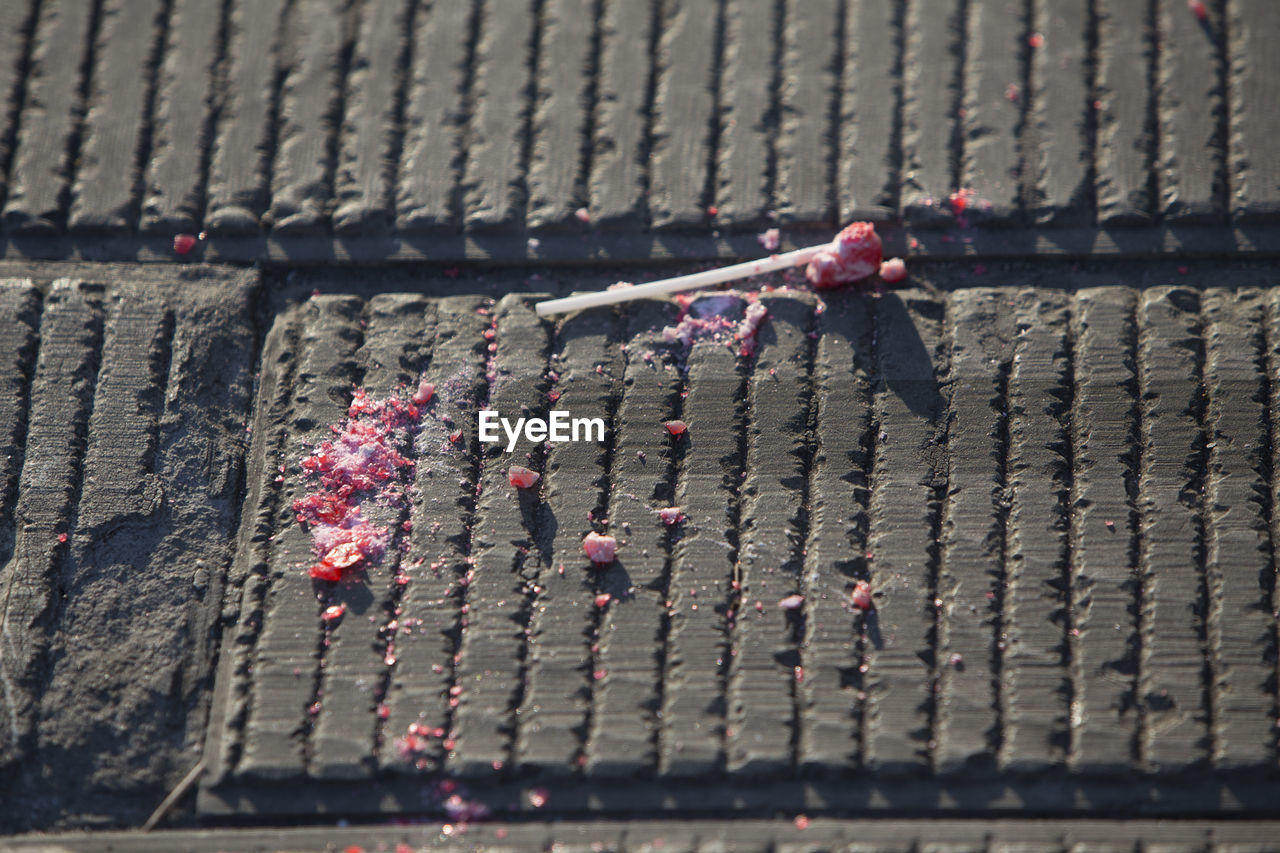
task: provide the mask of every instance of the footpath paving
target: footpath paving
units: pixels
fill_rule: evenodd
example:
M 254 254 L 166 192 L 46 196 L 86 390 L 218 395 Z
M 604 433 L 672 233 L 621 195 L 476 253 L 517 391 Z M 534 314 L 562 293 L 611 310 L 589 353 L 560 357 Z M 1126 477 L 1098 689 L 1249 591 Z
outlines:
M 857 218 L 894 225 L 894 251 L 933 256 L 1273 252 L 1280 229 L 1280 134 L 1273 106 L 1280 94 L 1280 67 L 1269 37 L 1280 29 L 1280 12 L 1271 0 L 1058 0 L 916 0 L 896 4 L 846 0 L 471 0 L 429 4 L 400 0 L 10 0 L 0 52 L 0 254 L 11 258 L 170 259 L 173 234 L 208 232 L 198 251 L 208 259 L 294 261 L 493 258 L 567 261 L 730 256 L 752 251 L 757 231 L 775 223 L 799 240 Z
M 975 837 L 1056 815 L 1046 846 L 1103 817 L 1129 817 L 1122 834 L 1152 845 L 1168 823 L 1197 818 L 1208 839 L 1267 840 L 1277 794 L 1275 376 L 1280 366 L 1280 307 L 1271 266 L 1007 266 L 988 272 L 983 287 L 946 265 L 920 268 L 911 287 L 882 294 L 775 289 L 749 294 L 769 311 L 749 356 L 740 342 L 668 340 L 682 307 L 662 299 L 541 321 L 530 308 L 540 295 L 603 285 L 577 271 L 428 277 L 385 272 L 273 276 L 214 268 L 43 264 L 4 278 L 2 511 L 3 793 L 8 830 L 136 826 L 200 759 L 205 771 L 170 816 L 180 826 L 404 817 L 474 825 L 484 815 L 517 833 L 558 832 L 546 820 L 622 821 L 609 843 L 630 850 L 631 828 L 695 818 L 689 837 L 732 831 L 728 817 L 831 816 L 834 846 L 855 815 L 878 815 L 911 838 L 925 830 L 899 816 L 957 820 Z M 347 415 L 357 385 L 375 399 L 415 391 L 423 378 L 436 389 L 403 453 L 415 461 L 401 501 L 365 502 L 366 519 L 393 531 L 387 552 L 342 584 L 311 579 L 317 546 L 292 505 L 317 488 L 301 464 Z M 478 409 L 531 417 L 557 408 L 606 422 L 605 443 L 480 443 Z M 618 560 L 593 569 L 580 545 L 592 529 L 618 537 Z M 543 474 L 534 490 L 517 491 L 507 480 L 513 461 Z M 173 839 L 196 850 L 231 842 L 193 829 Z M 126 837 L 67 837 L 68 849 L 100 849 Z M 726 315 L 743 312 L 745 299 L 701 296 Z M 850 590 L 869 582 L 874 607 L 852 608 Z M 779 824 L 777 848 L 811 840 Z M 684 517 L 669 527 L 656 510 L 671 505 Z M 689 426 L 676 438 L 662 424 L 675 418 Z

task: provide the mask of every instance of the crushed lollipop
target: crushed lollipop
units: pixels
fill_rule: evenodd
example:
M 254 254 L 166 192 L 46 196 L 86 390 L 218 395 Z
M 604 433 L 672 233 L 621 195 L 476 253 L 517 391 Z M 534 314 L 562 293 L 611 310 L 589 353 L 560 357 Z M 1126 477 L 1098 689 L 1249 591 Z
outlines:
M 822 249 L 811 259 L 806 270 L 806 278 L 818 289 L 827 289 L 863 279 L 875 274 L 879 271 L 882 259 L 882 246 L 873 224 L 868 222 L 854 222 L 847 226 L 836 236 L 831 245 Z

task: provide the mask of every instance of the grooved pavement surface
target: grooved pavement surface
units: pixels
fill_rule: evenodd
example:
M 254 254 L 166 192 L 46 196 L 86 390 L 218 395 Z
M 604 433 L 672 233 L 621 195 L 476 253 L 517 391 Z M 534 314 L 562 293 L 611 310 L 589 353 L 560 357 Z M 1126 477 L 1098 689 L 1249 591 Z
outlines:
M 895 252 L 928 255 L 1273 251 L 1280 228 L 1280 143 L 1272 106 L 1280 93 L 1280 67 L 1267 38 L 1280 27 L 1280 14 L 1271 0 L 1207 0 L 1198 15 L 1184 0 L 917 0 L 896 4 L 856 0 L 298 0 L 6 0 L 0 62 L 0 253 L 17 258 L 171 259 L 174 233 L 207 231 L 204 257 L 244 261 L 409 258 L 625 259 L 750 254 L 761 228 L 781 224 L 790 240 L 813 242 L 842 222 L 865 217 L 892 227 Z

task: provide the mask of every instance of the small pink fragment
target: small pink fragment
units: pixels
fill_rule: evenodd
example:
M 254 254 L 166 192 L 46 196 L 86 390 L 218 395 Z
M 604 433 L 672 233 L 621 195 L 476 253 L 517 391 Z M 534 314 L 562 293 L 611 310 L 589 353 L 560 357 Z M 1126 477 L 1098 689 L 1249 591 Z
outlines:
M 684 518 L 680 507 L 675 506 L 658 509 L 658 513 L 663 523 L 669 526 L 676 524 Z
M 508 470 L 509 480 L 512 486 L 523 489 L 530 488 L 537 484 L 540 479 L 540 474 L 530 469 L 520 466 L 513 466 Z
M 536 788 L 528 792 L 528 799 L 531 806 L 535 808 L 541 808 L 549 801 L 549 794 L 546 788 Z
M 1104 525 L 1110 530 L 1114 530 L 1115 526 L 1115 522 L 1110 519 L 1104 520 Z
M 673 420 L 664 422 L 664 426 L 669 433 L 673 436 L 679 436 L 683 434 L 687 431 L 687 424 L 681 420 Z
M 595 596 L 594 601 L 596 608 L 603 608 L 607 606 L 611 600 L 612 596 L 608 593 L 600 593 Z
M 780 231 L 776 228 L 770 228 L 756 236 L 758 240 L 766 251 L 772 252 L 776 252 L 780 245 Z
M 449 438 L 450 442 L 456 443 L 460 441 L 462 437 L 463 433 L 461 429 L 457 429 L 450 433 Z
M 718 207 L 714 206 L 709 206 L 706 210 L 708 217 L 716 217 L 719 212 Z
M 68 536 L 65 532 L 58 534 L 58 543 L 66 543 L 68 540 Z
M 782 599 L 778 602 L 778 606 L 785 610 L 794 610 L 799 608 L 804 604 L 805 596 L 798 594 L 793 594 Z
M 1040 33 L 1035 33 L 1028 37 L 1028 43 L 1031 48 L 1039 48 L 1043 46 L 1045 42 L 1045 37 Z
M 796 816 L 794 820 L 794 824 L 797 829 L 802 830 L 806 829 L 810 824 L 810 819 L 805 815 L 801 814 Z
M 881 264 L 879 273 L 881 278 L 888 283 L 895 283 L 903 281 L 906 277 L 907 273 L 905 263 L 901 258 L 893 258 L 885 261 Z
M 339 619 L 344 615 L 346 608 L 345 604 L 340 603 L 328 607 L 324 610 L 321 617 L 324 622 L 328 623 Z
M 963 656 L 958 653 L 954 653 L 950 656 L 949 661 L 950 665 L 954 667 L 962 667 L 964 662 Z
M 872 589 L 868 582 L 860 580 L 856 582 L 855 586 L 851 594 L 851 602 L 854 607 L 866 612 L 873 608 Z
M 878 271 L 882 258 L 882 244 L 871 222 L 855 222 L 843 228 L 829 247 L 825 248 L 812 258 L 806 269 L 806 277 L 816 288 L 824 289 L 832 288 L 868 277 Z
M 593 531 L 584 538 L 582 545 L 584 551 L 593 564 L 600 565 L 607 565 L 614 561 L 618 541 L 612 536 L 599 534 Z
M 191 252 L 195 247 L 197 243 L 197 239 L 195 235 L 185 233 L 175 235 L 173 242 L 173 249 L 176 254 L 181 255 L 185 255 Z
M 580 207 L 575 212 L 575 216 L 581 223 L 589 223 L 591 219 L 589 211 L 586 207 Z
M 417 389 L 411 397 L 413 403 L 420 405 L 424 405 L 430 401 L 434 395 L 435 387 L 433 383 L 427 382 L 424 378 L 420 383 Z
M 1014 83 L 1009 83 L 1006 89 L 1006 99 L 1013 103 L 1017 103 L 1020 98 L 1020 90 L 1018 85 Z
M 1201 21 L 1206 21 L 1208 17 L 1208 10 L 1206 4 L 1201 0 L 1188 0 L 1188 9 Z

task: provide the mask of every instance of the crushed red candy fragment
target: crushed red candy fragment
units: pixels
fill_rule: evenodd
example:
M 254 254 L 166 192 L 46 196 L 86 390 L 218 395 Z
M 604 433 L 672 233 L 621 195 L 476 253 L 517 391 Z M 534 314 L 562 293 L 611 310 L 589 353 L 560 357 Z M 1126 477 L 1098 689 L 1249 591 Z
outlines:
M 806 815 L 800 814 L 795 817 L 794 822 L 795 827 L 800 830 L 806 829 L 810 824 L 810 820 Z
M 173 240 L 173 251 L 179 255 L 185 255 L 191 252 L 197 244 L 197 236 L 187 233 L 176 234 Z
M 327 607 L 322 613 L 321 618 L 326 623 L 340 619 L 344 615 L 346 608 L 345 604 L 341 603 Z
M 780 231 L 776 228 L 770 228 L 757 235 L 757 239 L 765 250 L 771 252 L 776 252 L 780 245 Z
M 663 523 L 669 526 L 676 524 L 684 518 L 680 507 L 676 506 L 672 506 L 658 509 L 658 513 Z
M 68 536 L 64 531 L 63 533 L 59 533 L 57 538 L 59 543 L 66 543 L 68 540 Z
M 1201 21 L 1206 21 L 1208 18 L 1208 8 L 1203 0 L 1188 0 L 1188 9 Z
M 825 289 L 860 280 L 876 273 L 882 260 L 882 246 L 873 224 L 869 222 L 854 222 L 847 226 L 836 236 L 831 245 L 818 252 L 811 260 L 806 269 L 806 277 L 816 288 Z
M 1040 33 L 1034 33 L 1028 37 L 1028 43 L 1031 48 L 1039 48 L 1043 46 L 1045 42 L 1045 37 Z
M 607 565 L 614 561 L 617 545 L 615 537 L 596 533 L 592 530 L 584 539 L 582 545 L 584 551 L 593 564 L 600 565 Z
M 678 437 L 687 431 L 687 424 L 681 420 L 669 420 L 663 424 L 670 435 Z
M 530 488 L 537 484 L 540 479 L 540 474 L 530 469 L 520 466 L 512 466 L 508 471 L 508 476 L 510 484 L 517 488 L 525 489 Z
M 600 593 L 595 596 L 594 601 L 596 608 L 603 608 L 608 605 L 612 598 L 611 594 L 607 593 Z
M 905 263 L 901 258 L 893 258 L 882 262 L 879 273 L 881 278 L 888 283 L 895 283 L 903 281 L 906 277 L 907 273 Z
M 778 602 L 778 606 L 784 610 L 794 610 L 799 608 L 804 604 L 805 596 L 798 594 L 793 594 L 782 599 Z
M 417 389 L 411 397 L 412 402 L 419 406 L 424 405 L 430 401 L 434 395 L 435 387 L 433 383 L 427 382 L 424 378 L 420 383 Z
M 854 607 L 863 611 L 867 611 L 873 608 L 872 590 L 870 584 L 866 581 L 861 580 L 857 581 L 851 594 L 851 602 Z

